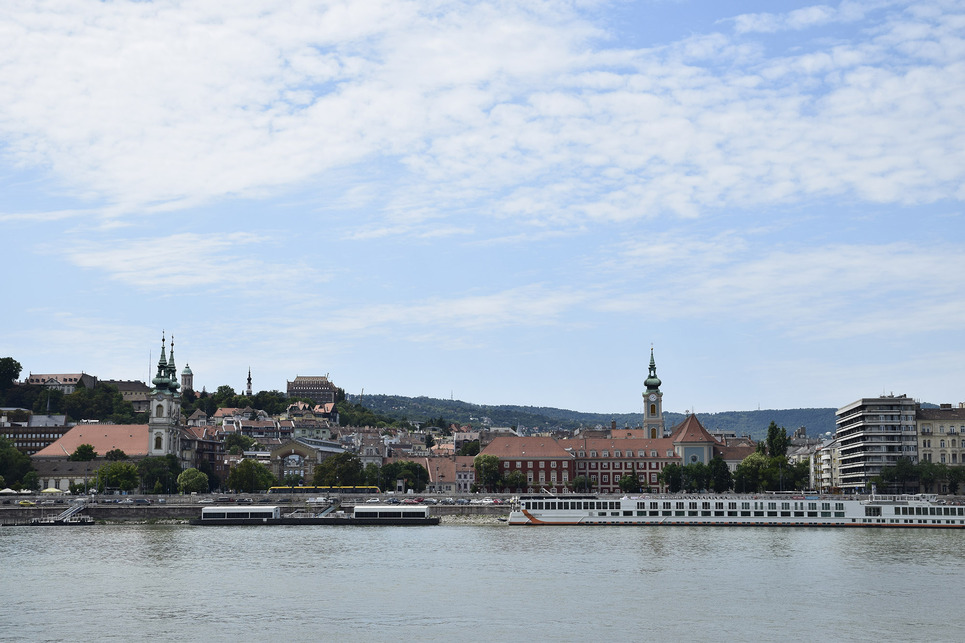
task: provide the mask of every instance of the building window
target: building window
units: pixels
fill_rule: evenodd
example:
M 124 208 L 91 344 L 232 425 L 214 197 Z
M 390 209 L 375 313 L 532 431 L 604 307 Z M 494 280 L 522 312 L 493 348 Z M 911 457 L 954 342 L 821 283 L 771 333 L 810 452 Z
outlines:
M 656 450 L 652 450 L 650 453 L 650 457 L 657 457 L 657 452 Z
M 609 453 L 607 450 L 603 450 L 605 451 L 602 451 L 602 457 L 609 457 Z
M 539 468 L 545 468 L 545 461 L 540 461 L 539 464 Z
M 617 451 L 614 451 L 614 457 L 618 458 L 621 457 L 621 453 L 619 450 L 615 450 Z
M 555 468 L 554 469 L 557 467 L 557 463 L 556 461 L 552 461 L 551 464 L 551 468 Z
M 510 463 L 509 461 L 505 461 L 504 464 L 504 468 L 508 469 L 510 467 Z

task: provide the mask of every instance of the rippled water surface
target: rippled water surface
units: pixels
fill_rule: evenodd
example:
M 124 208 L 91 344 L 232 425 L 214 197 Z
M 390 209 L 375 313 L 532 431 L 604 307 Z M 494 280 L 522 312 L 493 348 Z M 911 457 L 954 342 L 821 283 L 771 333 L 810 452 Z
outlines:
M 3 562 L 0 641 L 180 640 L 314 640 L 369 641 L 417 639 L 471 641 L 510 639 L 537 641 L 752 640 L 796 640 L 959 641 L 965 636 L 958 608 L 965 598 L 965 533 L 945 531 L 852 530 L 666 527 L 662 528 L 514 528 L 502 524 L 490 526 L 384 527 L 283 527 L 96 526 L 88 528 L 0 528 L 0 558 Z

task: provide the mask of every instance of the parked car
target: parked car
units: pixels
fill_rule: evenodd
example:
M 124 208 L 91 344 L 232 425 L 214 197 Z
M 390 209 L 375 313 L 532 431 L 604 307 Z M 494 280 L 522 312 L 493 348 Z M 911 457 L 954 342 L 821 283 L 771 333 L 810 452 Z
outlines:
M 427 505 L 434 505 L 439 504 L 438 500 L 434 498 L 428 498 L 424 499 L 423 503 Z
M 28 500 L 20 500 L 18 504 L 22 506 L 36 506 L 36 503 L 32 501 Z
M 400 504 L 400 500 L 399 499 L 394 497 L 390 497 L 385 501 L 389 504 Z
M 456 500 L 453 498 L 449 497 L 442 499 L 441 504 L 446 505 L 452 505 L 456 504 Z
M 133 500 L 134 504 L 146 505 L 150 505 L 151 503 L 152 502 L 148 499 L 144 498 L 138 498 Z
M 466 505 L 471 504 L 469 500 L 465 498 L 460 498 L 455 501 L 455 504 L 460 505 Z
M 204 504 L 210 504 L 214 502 L 214 500 L 210 498 L 205 498 L 201 500 L 200 499 L 199 503 Z
M 411 498 L 407 498 L 402 501 L 402 504 L 411 505 L 415 505 L 419 504 L 418 500 Z
M 367 504 L 376 504 L 381 502 L 381 500 L 380 499 L 376 497 L 372 497 L 365 500 L 366 505 Z

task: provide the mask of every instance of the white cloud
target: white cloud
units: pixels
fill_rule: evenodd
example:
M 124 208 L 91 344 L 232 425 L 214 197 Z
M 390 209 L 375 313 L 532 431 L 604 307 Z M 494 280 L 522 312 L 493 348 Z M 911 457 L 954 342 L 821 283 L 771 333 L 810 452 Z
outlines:
M 813 341 L 854 337 L 906 335 L 958 330 L 965 315 L 965 299 L 954 295 L 965 291 L 965 259 L 951 242 L 923 247 L 901 242 L 858 245 L 843 243 L 814 248 L 768 248 L 767 244 L 728 232 L 709 240 L 661 237 L 640 242 L 627 242 L 619 249 L 622 259 L 607 267 L 613 273 L 660 275 L 658 279 L 647 279 L 648 289 L 642 294 L 605 303 L 605 310 L 639 311 L 668 320 L 716 319 L 769 327 L 785 336 Z
M 454 208 L 541 225 L 582 221 L 616 221 L 671 213 L 689 218 L 722 206 L 785 203 L 820 195 L 850 196 L 874 202 L 920 203 L 962 196 L 965 87 L 947 81 L 965 72 L 962 28 L 952 8 L 936 14 L 874 12 L 863 4 L 818 5 L 786 13 L 736 19 L 742 39 L 772 23 L 785 30 L 879 15 L 877 28 L 828 46 L 819 41 L 783 56 L 763 58 L 763 49 L 722 33 L 698 35 L 662 49 L 617 52 L 599 47 L 601 33 L 562 2 L 524 8 L 484 3 L 333 3 L 322 6 L 276 4 L 259 9 L 155 3 L 92 5 L 66 2 L 56 12 L 43 5 L 6 5 L 0 35 L 8 45 L 0 54 L 0 80 L 10 91 L 0 110 L 0 131 L 6 155 L 21 166 L 47 167 L 76 187 L 77 193 L 125 211 L 189 206 L 229 195 L 262 197 L 309 181 L 325 181 L 332 170 L 377 160 L 380 166 L 370 182 L 387 214 L 415 200 L 428 203 L 425 217 L 435 219 Z M 413 227 L 376 225 L 373 229 L 407 234 Z
M 46 252 L 61 254 L 74 265 L 80 268 L 100 271 L 111 279 L 144 291 L 149 290 L 162 295 L 199 291 L 212 293 L 242 286 L 260 291 L 269 290 L 277 297 L 284 295 L 284 291 L 275 290 L 278 284 L 294 284 L 307 279 L 321 279 L 314 271 L 297 265 L 261 259 L 269 240 L 250 233 L 209 234 L 181 233 L 172 235 L 137 239 L 113 239 L 101 241 L 77 241 L 67 249 L 50 247 Z

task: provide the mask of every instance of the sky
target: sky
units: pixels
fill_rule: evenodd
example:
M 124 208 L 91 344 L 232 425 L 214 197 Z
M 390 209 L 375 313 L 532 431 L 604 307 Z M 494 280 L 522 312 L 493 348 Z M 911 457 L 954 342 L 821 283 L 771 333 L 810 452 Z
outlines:
M 895 393 L 934 403 L 965 401 L 965 1 L 723 2 L 675 0 L 255 2 L 9 0 L 0 4 L 0 242 L 4 263 L 0 355 L 14 357 L 27 373 L 87 372 L 105 380 L 152 378 L 163 338 L 175 338 L 175 365 L 192 367 L 196 389 L 244 388 L 250 368 L 254 390 L 283 390 L 298 375 L 326 375 L 349 394 L 391 394 L 617 413 L 639 413 L 652 348 L 667 412 L 840 407 L 859 398 Z

